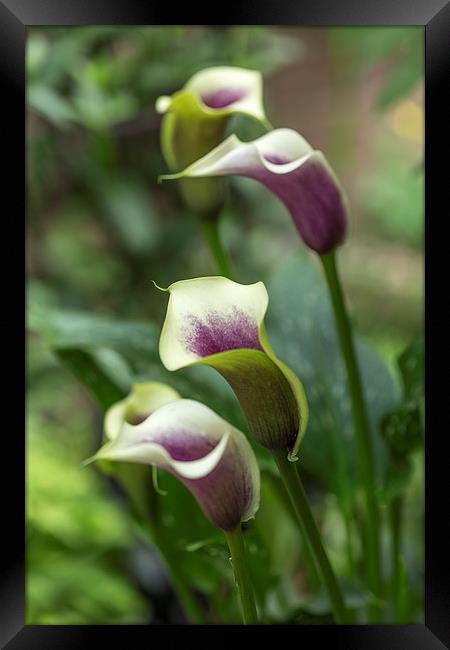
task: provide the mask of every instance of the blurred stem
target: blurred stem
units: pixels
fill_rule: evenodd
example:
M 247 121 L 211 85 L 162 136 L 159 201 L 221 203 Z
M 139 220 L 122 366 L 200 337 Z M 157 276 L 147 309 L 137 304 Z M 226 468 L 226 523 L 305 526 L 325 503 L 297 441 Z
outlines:
M 349 574 L 356 577 L 355 561 L 354 556 L 353 544 L 352 535 L 352 521 L 350 517 L 343 511 L 343 516 L 345 529 L 346 533 L 346 544 L 348 564 Z
M 204 614 L 193 591 L 180 571 L 179 564 L 176 560 L 176 550 L 172 547 L 171 542 L 167 540 L 161 527 L 159 515 L 159 497 L 150 479 L 146 485 L 145 495 L 137 492 L 130 480 L 136 475 L 136 467 L 118 463 L 118 468 L 122 469 L 122 473 L 116 473 L 116 479 L 120 482 L 128 497 L 130 504 L 133 518 L 139 526 L 139 530 L 144 534 L 146 542 L 150 542 L 157 548 L 165 566 L 173 589 L 188 620 L 197 624 L 202 624 L 206 622 Z M 140 477 L 139 486 L 143 486 L 143 472 Z M 123 469 L 135 470 L 127 474 Z M 143 466 L 142 470 L 150 469 Z
M 219 229 L 219 221 L 218 217 L 213 219 L 205 219 L 201 221 L 203 232 L 208 242 L 212 254 L 216 262 L 220 274 L 225 277 L 231 279 L 232 275 L 231 267 L 229 259 L 224 249 L 220 238 Z
M 392 576 L 392 581 L 391 585 L 393 601 L 394 601 L 395 623 L 401 623 L 402 613 L 401 572 L 401 530 L 403 506 L 403 496 L 393 499 L 389 507 L 389 515 L 391 531 L 391 554 Z
M 192 623 L 199 624 L 205 624 L 206 622 L 204 614 L 196 597 L 184 576 L 180 575 L 179 564 L 176 560 L 176 550 L 169 546 L 165 537 L 161 535 L 158 525 L 152 532 L 152 536 L 155 544 L 161 554 L 169 575 L 170 582 L 187 617 Z
M 375 468 L 374 457 L 367 413 L 364 397 L 362 383 L 356 357 L 351 326 L 336 265 L 335 255 L 334 251 L 320 256 L 326 279 L 334 312 L 341 350 L 346 369 L 351 400 L 358 454 L 358 461 L 365 498 L 367 534 L 366 533 L 367 547 L 365 555 L 366 563 L 366 574 L 369 587 L 377 598 L 381 597 L 380 543 L 379 536 L 379 517 L 378 508 L 375 496 Z M 371 622 L 380 622 L 381 614 L 379 606 L 371 606 Z
M 224 532 L 229 547 L 236 584 L 240 599 L 242 616 L 244 624 L 254 624 L 258 623 L 256 606 L 254 596 L 253 587 L 251 582 L 245 555 L 245 545 L 240 524 L 233 530 Z
M 303 545 L 301 550 L 305 557 L 305 564 L 307 568 L 308 576 L 310 582 L 310 586 L 314 589 L 320 588 L 321 580 L 317 564 L 316 559 L 310 545 L 306 532 L 303 527 L 303 523 L 301 522 Z M 296 512 L 289 496 L 285 488 L 282 484 L 278 476 L 273 476 L 269 473 L 269 478 L 280 499 L 291 517 L 297 525 L 299 522 Z
M 287 457 L 287 451 L 272 452 L 276 462 L 300 524 L 301 531 L 306 535 L 314 554 L 321 572 L 322 578 L 329 595 L 336 623 L 344 623 L 350 621 L 349 613 L 346 608 L 343 596 L 340 587 L 322 543 L 320 535 L 309 505 L 299 474 L 294 463 L 290 462 Z

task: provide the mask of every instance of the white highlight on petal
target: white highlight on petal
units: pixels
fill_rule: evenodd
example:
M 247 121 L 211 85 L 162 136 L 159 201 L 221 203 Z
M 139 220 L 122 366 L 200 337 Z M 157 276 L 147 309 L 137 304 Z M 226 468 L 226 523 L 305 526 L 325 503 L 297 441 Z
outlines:
M 202 357 L 190 350 L 186 342 L 193 328 L 192 317 L 203 323 L 213 312 L 225 321 L 237 311 L 254 320 L 259 330 L 268 307 L 268 296 L 266 288 L 262 282 L 249 285 L 243 285 L 223 277 L 217 276 L 211 276 L 186 280 L 173 283 L 167 290 L 170 294 L 166 317 L 160 337 L 159 350 L 161 361 L 168 370 L 175 370 L 191 364 Z
M 174 389 L 167 385 L 159 382 L 146 382 L 133 385 L 131 392 L 127 397 L 111 406 L 106 413 L 104 423 L 104 431 L 106 439 L 113 440 L 118 436 L 127 419 L 131 413 L 138 415 L 148 415 L 155 411 L 160 407 L 181 397 Z
M 251 142 L 245 143 L 233 134 L 210 152 L 178 174 L 162 176 L 166 179 L 188 177 L 223 176 L 233 174 L 253 175 L 260 170 L 267 170 L 275 174 L 286 174 L 297 169 L 312 157 L 320 153 L 320 162 L 326 161 L 320 152 L 314 150 L 308 142 L 298 133 L 292 129 L 282 128 L 274 130 Z M 279 164 L 271 161 L 271 158 L 286 158 L 287 162 Z

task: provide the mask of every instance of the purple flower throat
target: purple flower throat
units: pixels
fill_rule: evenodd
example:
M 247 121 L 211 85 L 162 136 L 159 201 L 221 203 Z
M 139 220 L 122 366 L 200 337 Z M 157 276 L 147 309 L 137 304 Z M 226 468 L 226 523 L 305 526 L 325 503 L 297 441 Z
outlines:
M 231 313 L 224 315 L 211 310 L 203 319 L 188 314 L 187 319 L 189 323 L 188 331 L 184 341 L 188 350 L 200 357 L 204 357 L 226 351 L 240 349 L 253 349 L 263 351 L 259 338 L 259 330 L 257 321 L 240 310 L 234 307 Z
M 201 96 L 203 103 L 210 108 L 217 109 L 224 108 L 241 99 L 247 94 L 245 90 L 241 89 L 228 89 L 224 88 L 205 94 Z

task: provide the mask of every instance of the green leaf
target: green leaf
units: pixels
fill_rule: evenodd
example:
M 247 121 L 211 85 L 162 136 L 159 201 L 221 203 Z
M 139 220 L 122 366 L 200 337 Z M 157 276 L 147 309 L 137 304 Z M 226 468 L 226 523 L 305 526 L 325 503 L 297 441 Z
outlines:
M 379 108 L 385 109 L 409 93 L 423 77 L 423 40 L 412 37 L 405 42 L 405 51 L 400 61 L 395 64 L 393 69 L 379 95 L 377 102 Z
M 395 458 L 397 459 L 392 459 L 387 469 L 385 481 L 383 488 L 379 491 L 378 496 L 380 501 L 386 504 L 399 497 L 403 494 L 411 479 L 412 475 L 412 464 L 408 458 Z
M 327 488 L 335 491 L 344 504 L 350 499 L 355 480 L 357 461 L 350 398 L 332 311 L 324 279 L 310 258 L 295 256 L 280 266 L 269 282 L 270 303 L 267 324 L 269 338 L 277 355 L 285 361 L 298 375 L 304 384 L 310 408 L 310 421 L 299 453 L 301 466 L 312 474 Z M 379 422 L 382 416 L 398 404 L 398 389 L 387 366 L 371 347 L 356 337 L 357 352 L 363 380 L 376 457 L 377 475 L 380 480 L 386 461 L 386 454 L 383 442 L 378 433 Z
M 97 180 L 94 188 L 97 193 L 102 211 L 127 248 L 133 253 L 141 255 L 149 255 L 159 245 L 162 235 L 162 230 L 151 201 L 150 194 L 142 184 L 137 179 L 120 177 L 111 178 L 110 173 L 107 177 Z
M 405 458 L 422 445 L 423 439 L 422 423 L 419 409 L 417 405 L 408 404 L 386 415 L 383 419 L 381 425 L 382 434 L 387 442 L 392 455 L 398 458 Z
M 71 371 L 89 390 L 98 402 L 102 410 L 106 410 L 111 405 L 125 396 L 125 392 L 105 373 L 96 361 L 94 354 L 89 353 L 79 349 L 62 348 L 54 351 L 62 365 Z
M 423 397 L 424 385 L 424 342 L 420 339 L 410 344 L 398 358 L 398 365 L 403 385 L 403 402 L 399 408 L 386 414 L 383 419 L 381 425 L 382 434 L 387 443 L 390 454 L 382 496 L 386 501 L 401 496 L 409 485 L 412 475 L 411 455 L 423 445 L 424 439 Z
M 31 110 L 42 116 L 50 122 L 61 128 L 66 126 L 76 121 L 76 114 L 70 102 L 50 87 L 39 83 L 35 83 L 30 85 L 27 95 L 28 104 Z
M 424 343 L 423 339 L 419 339 L 410 344 L 398 358 L 398 364 L 403 381 L 405 398 L 412 401 L 422 399 L 424 388 Z
M 52 349 L 73 348 L 90 351 L 106 348 L 114 350 L 125 358 L 134 372 L 144 369 L 148 364 L 159 360 L 157 345 L 157 327 L 151 323 L 131 321 L 127 322 L 117 322 L 107 318 L 86 313 L 67 310 L 48 308 L 41 304 L 30 301 L 28 323 L 30 329 L 40 333 Z

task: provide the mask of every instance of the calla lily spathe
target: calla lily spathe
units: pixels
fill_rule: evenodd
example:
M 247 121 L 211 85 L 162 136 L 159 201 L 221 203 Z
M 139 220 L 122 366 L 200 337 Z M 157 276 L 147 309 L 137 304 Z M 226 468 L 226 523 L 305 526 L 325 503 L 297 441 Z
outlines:
M 234 134 L 214 149 L 181 172 L 164 178 L 196 178 L 235 175 L 245 176 L 259 181 L 268 187 L 286 206 L 290 213 L 299 233 L 306 245 L 320 254 L 326 254 L 344 241 L 347 229 L 348 213 L 347 199 L 335 174 L 322 153 L 313 149 L 307 141 L 294 130 L 284 128 L 273 131 L 251 142 L 243 143 Z
M 115 403 L 107 410 L 104 420 L 104 442 L 115 440 L 126 423 L 134 425 L 140 423 L 160 407 L 181 398 L 180 395 L 168 385 L 158 382 L 135 383 L 130 393 L 123 399 Z M 102 460 L 100 465 L 103 472 L 113 477 L 118 483 L 127 496 L 132 510 L 139 520 L 146 520 L 149 516 L 152 508 L 151 497 L 151 474 L 148 467 L 141 466 L 131 463 L 114 463 L 107 460 Z
M 262 78 L 260 72 L 236 67 L 219 66 L 205 69 L 194 75 L 181 90 L 170 96 L 161 96 L 156 103 L 156 110 L 164 115 L 161 131 L 161 143 L 163 154 L 171 171 L 179 171 L 207 153 L 222 141 L 229 120 L 233 115 L 240 114 L 248 116 L 267 126 L 262 97 Z M 187 205 L 198 217 L 215 217 L 222 206 L 225 196 L 225 182 L 219 178 L 193 182 L 185 179 L 182 184 L 182 192 Z
M 259 443 L 271 450 L 285 450 L 291 460 L 295 460 L 306 427 L 308 411 L 307 402 L 302 385 L 294 373 L 276 357 L 265 334 L 264 318 L 268 305 L 267 290 L 262 282 L 250 285 L 242 285 L 222 277 L 205 277 L 173 283 L 167 290 L 170 294 L 166 317 L 162 330 L 159 347 L 161 360 L 167 369 L 174 370 L 195 364 L 205 364 L 214 367 L 229 383 L 238 397 L 252 434 Z
M 255 456 L 244 434 L 235 428 L 201 403 L 191 400 L 179 399 L 163 405 L 138 424 L 123 423 L 119 432 L 113 426 L 111 439 L 88 461 L 104 460 L 157 466 L 173 474 L 181 480 L 194 495 L 204 513 L 213 524 L 227 531 L 234 530 L 239 523 L 253 517 L 259 506 L 260 478 Z M 116 419 L 111 417 L 109 424 Z
M 159 113 L 185 109 L 184 103 L 189 95 L 192 106 L 196 105 L 199 117 L 203 118 L 207 116 L 211 118 L 226 117 L 239 113 L 253 118 L 264 123 L 267 122 L 263 105 L 262 88 L 262 77 L 260 72 L 237 67 L 225 66 L 218 66 L 204 69 L 192 76 L 182 89 L 171 96 L 162 96 L 157 99 L 156 108 Z
M 105 414 L 104 427 L 105 438 L 110 441 L 115 439 L 119 435 L 121 430 L 125 423 L 132 424 L 139 424 L 160 407 L 175 400 L 180 399 L 178 392 L 168 385 L 158 382 L 147 382 L 134 384 L 131 391 L 127 397 L 111 406 Z

